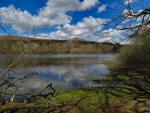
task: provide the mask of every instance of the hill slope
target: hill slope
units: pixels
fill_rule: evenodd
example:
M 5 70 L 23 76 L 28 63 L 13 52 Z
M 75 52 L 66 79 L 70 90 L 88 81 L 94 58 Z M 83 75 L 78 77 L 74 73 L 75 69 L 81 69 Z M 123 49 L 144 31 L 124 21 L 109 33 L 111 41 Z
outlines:
M 48 53 L 53 54 L 77 54 L 88 53 L 86 54 L 95 53 L 106 53 L 115 52 L 119 51 L 121 46 L 117 44 L 107 43 L 109 42 L 101 43 L 88 41 L 78 40 L 55 40 L 41 39 L 31 38 L 19 37 L 13 36 L 15 37 L 0 36 L 0 53 L 20 53 L 24 51 L 29 54 L 44 54 Z

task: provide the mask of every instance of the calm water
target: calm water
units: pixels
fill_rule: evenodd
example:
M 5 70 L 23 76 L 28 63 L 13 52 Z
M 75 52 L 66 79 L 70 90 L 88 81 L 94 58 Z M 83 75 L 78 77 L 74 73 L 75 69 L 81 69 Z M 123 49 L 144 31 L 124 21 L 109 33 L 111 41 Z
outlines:
M 23 87 L 25 91 L 26 90 L 30 90 L 32 86 L 32 90 L 36 90 L 41 88 L 46 85 L 52 82 L 53 83 L 55 88 L 61 90 L 65 90 L 77 88 L 89 87 L 93 86 L 91 80 L 99 78 L 109 73 L 109 70 L 107 66 L 103 64 L 103 62 L 108 61 L 115 61 L 115 59 L 117 55 L 115 54 L 91 54 L 77 55 L 79 54 L 71 55 L 65 55 L 67 54 L 59 55 L 51 55 L 49 54 L 41 55 L 35 54 L 37 55 L 25 55 L 25 60 L 22 60 L 23 64 L 23 65 L 18 68 L 13 70 L 10 74 L 14 74 L 18 76 L 22 76 L 26 74 L 33 73 L 35 74 L 31 76 L 27 79 L 23 81 L 22 82 L 23 86 L 28 86 L 27 87 Z M 0 55 L 0 61 L 5 63 L 6 55 Z M 4 68 L 2 69 L 1 67 L 1 72 L 5 70 Z M 11 57 L 6 56 L 9 58 Z M 2 62 L 1 65 L 3 64 Z

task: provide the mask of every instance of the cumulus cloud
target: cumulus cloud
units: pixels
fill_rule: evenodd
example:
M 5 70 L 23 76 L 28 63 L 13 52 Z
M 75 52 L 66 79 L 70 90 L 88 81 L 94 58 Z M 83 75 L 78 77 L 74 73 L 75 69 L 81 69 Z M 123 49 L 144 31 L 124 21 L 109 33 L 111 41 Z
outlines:
M 48 0 L 46 6 L 40 9 L 37 15 L 33 15 L 31 14 L 27 11 L 23 11 L 19 9 L 17 9 L 13 6 L 5 7 L 0 8 L 0 11 L 4 10 L 8 11 L 5 13 L 1 13 L 0 15 L 0 19 L 3 24 L 7 24 L 12 25 L 12 27 L 16 30 L 20 32 L 26 31 L 30 31 L 34 29 L 39 28 L 51 26 L 56 25 L 62 25 L 70 23 L 72 19 L 67 13 L 67 12 L 72 11 L 81 11 L 89 9 L 96 5 L 99 1 L 100 0 L 85 0 L 81 2 L 82 1 L 76 0 Z
M 109 21 L 111 21 L 109 19 L 95 18 L 91 16 L 90 17 L 86 17 L 75 25 L 71 25 L 70 22 L 71 24 L 72 17 L 68 15 L 68 12 L 72 11 L 84 11 L 90 9 L 96 5 L 99 1 L 100 0 L 82 0 L 84 1 L 76 0 L 48 0 L 46 6 L 40 9 L 37 15 L 33 15 L 27 11 L 23 11 L 14 7 L 15 6 L 2 7 L 0 8 L 0 12 L 4 10 L 8 12 L 4 13 L 0 13 L 0 22 L 7 25 L 12 25 L 13 29 L 19 32 L 22 32 L 31 31 L 35 29 L 48 27 L 51 26 L 58 26 L 56 31 L 52 32 L 48 34 L 46 33 L 42 33 L 37 36 L 37 38 L 41 38 L 58 39 L 70 39 L 76 37 L 78 37 L 85 40 L 98 41 L 105 41 L 109 39 L 116 39 L 113 37 L 123 37 L 122 35 L 118 35 L 118 31 L 108 30 L 101 31 L 103 30 L 104 24 L 105 24 Z M 104 4 L 99 7 L 98 11 L 99 13 L 105 11 L 107 7 L 108 6 Z M 132 3 L 133 0 L 129 2 Z M 34 36 L 29 36 L 32 37 Z
M 124 31 L 119 30 L 115 29 L 107 29 L 109 30 L 104 30 L 99 34 L 99 38 L 98 42 L 109 42 L 120 43 L 124 43 L 122 44 L 127 43 L 128 43 L 128 40 L 123 40 L 126 39 L 126 34 L 125 36 Z
M 81 3 L 80 10 L 85 10 L 90 8 L 94 6 L 98 3 L 99 0 L 85 0 Z
M 133 3 L 137 1 L 138 0 L 124 0 L 124 3 L 125 5 Z
M 109 21 L 110 21 L 109 19 L 95 18 L 91 16 L 89 17 L 84 18 L 81 22 L 79 22 L 75 25 L 66 24 L 61 28 L 57 31 L 56 32 L 52 32 L 49 36 L 51 37 L 49 38 L 56 39 L 70 39 L 76 37 L 78 37 L 82 39 L 87 40 L 95 41 L 97 40 L 96 37 L 96 33 L 101 31 L 104 25 L 105 24 Z
M 100 13 L 106 11 L 107 6 L 108 5 L 105 4 L 101 5 L 98 9 L 98 13 Z

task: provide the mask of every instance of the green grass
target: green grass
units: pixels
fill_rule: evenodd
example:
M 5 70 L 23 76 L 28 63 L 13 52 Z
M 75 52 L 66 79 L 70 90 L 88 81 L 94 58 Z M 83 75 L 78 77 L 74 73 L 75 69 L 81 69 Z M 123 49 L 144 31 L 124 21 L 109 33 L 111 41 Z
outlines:
M 145 100 L 137 104 L 138 101 L 134 99 L 139 96 L 141 94 L 141 90 L 133 86 L 127 85 L 126 85 L 122 87 L 114 87 L 110 86 L 101 88 L 97 88 L 81 89 L 77 89 L 69 91 L 63 91 L 59 92 L 53 97 L 48 97 L 44 98 L 44 97 L 36 99 L 33 101 L 36 105 L 45 106 L 50 105 L 51 107 L 49 108 L 55 108 L 54 112 L 51 113 L 57 113 L 61 112 L 68 113 L 136 113 L 135 111 L 135 107 L 136 107 L 139 113 L 143 112 L 145 113 L 149 113 L 150 111 L 150 99 L 146 98 L 142 98 Z M 133 74 L 132 73 L 124 72 L 120 70 L 114 71 L 113 69 L 113 71 L 110 75 L 105 77 L 104 80 L 109 81 L 120 80 L 124 81 L 125 80 L 132 80 L 132 79 L 129 74 Z M 40 113 L 46 110 L 48 110 L 44 108 L 36 108 L 38 109 L 33 109 L 33 113 Z M 25 112 L 21 111 L 17 113 L 27 113 L 29 112 Z
M 103 89 L 95 88 L 93 89 L 79 89 L 60 93 L 54 97 L 45 99 L 45 101 L 42 97 L 40 100 L 36 101 L 36 104 L 51 103 L 52 105 L 59 106 L 63 105 L 62 109 L 65 110 L 66 108 L 71 106 L 70 110 L 69 108 L 69 113 L 103 113 L 107 111 L 110 113 L 117 113 L 114 111 L 119 111 L 119 113 L 134 113 L 133 107 L 135 102 L 134 97 L 134 95 L 131 96 L 131 95 L 132 94 L 128 95 L 123 92 L 131 92 L 126 89 L 122 88 L 112 89 L 113 88 L 108 89 L 102 88 Z M 149 109 L 144 107 L 140 109 Z M 49 102 L 47 101 L 48 99 L 49 101 Z M 149 103 L 149 101 L 146 102 Z

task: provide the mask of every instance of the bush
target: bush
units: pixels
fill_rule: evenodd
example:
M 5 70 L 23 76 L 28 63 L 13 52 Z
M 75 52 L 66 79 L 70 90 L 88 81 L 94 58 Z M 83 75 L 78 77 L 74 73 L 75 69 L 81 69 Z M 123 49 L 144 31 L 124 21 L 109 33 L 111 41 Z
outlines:
M 136 35 L 132 44 L 124 47 L 121 50 L 121 54 L 120 52 L 118 63 L 118 67 L 122 69 L 126 69 L 132 71 L 136 71 L 136 72 L 149 75 L 150 73 L 150 30 L 147 31 L 137 36 Z

